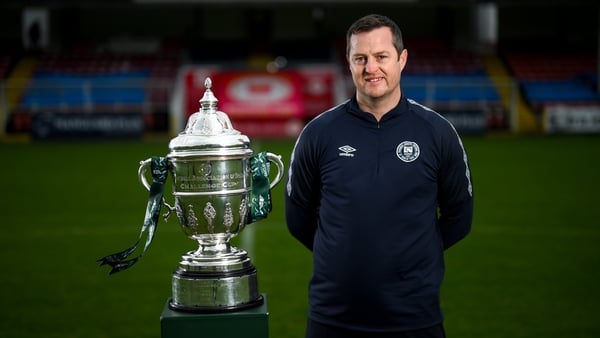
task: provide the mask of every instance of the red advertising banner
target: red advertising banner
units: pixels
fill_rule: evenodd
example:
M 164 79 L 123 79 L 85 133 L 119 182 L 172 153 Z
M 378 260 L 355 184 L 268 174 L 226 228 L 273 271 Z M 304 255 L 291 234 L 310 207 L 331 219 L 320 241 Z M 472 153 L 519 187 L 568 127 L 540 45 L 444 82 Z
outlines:
M 337 103 L 336 102 L 334 93 L 335 83 L 335 68 L 328 65 L 308 65 L 297 69 L 297 70 L 303 80 L 304 118 L 311 118 L 325 111 Z
M 219 108 L 233 118 L 265 118 L 270 119 L 300 117 L 304 114 L 302 90 L 302 79 L 297 72 L 279 72 L 274 74 L 253 72 L 225 72 L 218 74 L 218 79 L 214 83 L 213 91 L 219 100 Z
M 196 80 L 197 73 L 188 73 L 187 88 L 190 97 L 196 96 L 197 100 L 189 98 L 188 114 L 198 111 L 199 107 L 198 101 L 204 91 L 204 79 L 208 76 L 212 77 L 213 85 L 212 90 L 219 101 L 218 106 L 220 110 L 227 113 L 232 119 L 243 118 L 300 118 L 304 115 L 303 98 L 303 80 L 297 72 L 280 72 L 272 74 L 265 72 L 239 71 L 212 71 L 205 75 L 201 81 Z
M 219 101 L 218 108 L 229 116 L 235 128 L 243 132 L 248 131 L 248 136 L 294 136 L 301 130 L 301 126 L 307 120 L 332 107 L 335 103 L 334 87 L 335 79 L 335 67 L 330 65 L 308 65 L 274 73 L 247 70 L 228 71 L 216 68 L 190 68 L 183 74 L 184 88 L 184 96 L 183 100 L 185 119 L 200 109 L 199 101 L 202 97 L 205 90 L 204 83 L 207 76 L 212 78 L 212 90 Z

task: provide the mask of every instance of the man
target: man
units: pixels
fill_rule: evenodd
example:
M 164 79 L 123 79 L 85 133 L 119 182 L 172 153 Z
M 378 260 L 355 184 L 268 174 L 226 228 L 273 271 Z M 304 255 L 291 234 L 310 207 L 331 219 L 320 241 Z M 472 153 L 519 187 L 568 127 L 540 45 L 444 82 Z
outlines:
M 366 337 L 445 337 L 440 303 L 440 289 L 444 272 L 443 251 L 466 236 L 470 229 L 473 210 L 473 196 L 469 165 L 461 140 L 451 124 L 437 113 L 403 96 L 400 85 L 400 78 L 408 58 L 399 27 L 386 16 L 368 15 L 353 23 L 347 33 L 347 59 L 357 93 L 351 99 L 325 112 L 307 124 L 298 139 L 291 157 L 285 198 L 287 224 L 292 235 L 313 252 L 313 274 L 310 282 L 307 338 Z

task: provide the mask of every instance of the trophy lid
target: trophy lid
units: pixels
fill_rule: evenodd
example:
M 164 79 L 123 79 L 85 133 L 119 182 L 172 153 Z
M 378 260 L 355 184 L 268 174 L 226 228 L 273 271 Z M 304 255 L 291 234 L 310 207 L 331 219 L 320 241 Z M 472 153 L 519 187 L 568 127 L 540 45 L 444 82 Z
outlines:
M 183 151 L 187 152 L 192 151 L 229 152 L 233 149 L 248 149 L 242 153 L 252 152 L 249 148 L 249 138 L 233 127 L 229 118 L 224 112 L 218 110 L 217 105 L 218 100 L 215 96 L 211 89 L 212 85 L 211 79 L 207 77 L 204 84 L 206 89 L 202 98 L 199 102 L 201 106 L 200 110 L 189 117 L 185 129 L 169 143 L 169 148 L 173 151 Z

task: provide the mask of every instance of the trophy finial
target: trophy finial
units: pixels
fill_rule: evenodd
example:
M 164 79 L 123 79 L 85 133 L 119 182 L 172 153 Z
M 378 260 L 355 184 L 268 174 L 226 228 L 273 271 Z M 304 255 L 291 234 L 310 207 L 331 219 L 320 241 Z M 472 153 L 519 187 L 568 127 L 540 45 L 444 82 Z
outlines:
M 200 101 L 201 106 L 203 110 L 216 110 L 218 100 L 214 95 L 214 94 L 211 89 L 212 85 L 212 81 L 209 76 L 205 80 L 204 84 L 206 89 L 202 98 Z

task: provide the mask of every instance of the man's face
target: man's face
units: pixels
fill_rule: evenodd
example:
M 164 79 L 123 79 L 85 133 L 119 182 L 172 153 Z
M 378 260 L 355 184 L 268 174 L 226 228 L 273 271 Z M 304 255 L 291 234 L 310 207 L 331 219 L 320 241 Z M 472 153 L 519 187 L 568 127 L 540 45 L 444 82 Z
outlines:
M 392 95 L 397 92 L 399 95 L 400 76 L 407 59 L 407 51 L 403 50 L 399 57 L 392 41 L 392 35 L 391 30 L 387 27 L 381 27 L 368 32 L 360 33 L 352 35 L 350 39 L 350 45 L 348 57 L 349 67 L 352 74 L 353 81 L 356 87 L 358 99 L 371 100 L 384 99 Z

